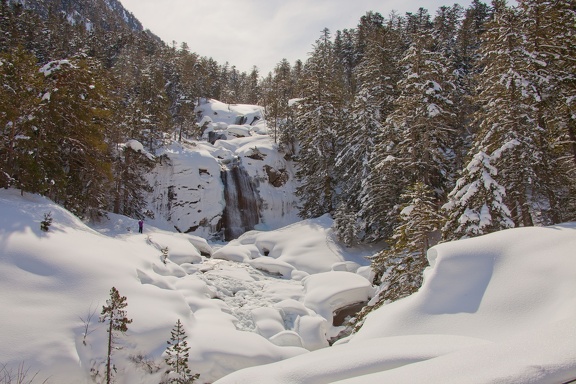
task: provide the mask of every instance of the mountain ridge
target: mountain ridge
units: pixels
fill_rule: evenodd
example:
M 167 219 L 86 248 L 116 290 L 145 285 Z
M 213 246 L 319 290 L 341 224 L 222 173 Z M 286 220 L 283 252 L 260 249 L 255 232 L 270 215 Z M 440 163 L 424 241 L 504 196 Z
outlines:
M 101 29 L 107 31 L 119 32 L 128 29 L 134 32 L 142 32 L 144 28 L 141 22 L 117 0 L 93 0 L 91 1 L 79 0 L 74 1 L 68 0 L 46 1 L 44 0 L 10 0 L 9 3 L 18 3 L 22 4 L 24 8 L 32 11 L 39 15 L 44 20 L 48 19 L 52 13 L 56 12 L 65 14 L 69 22 L 73 24 L 83 23 L 88 29 L 93 28 Z

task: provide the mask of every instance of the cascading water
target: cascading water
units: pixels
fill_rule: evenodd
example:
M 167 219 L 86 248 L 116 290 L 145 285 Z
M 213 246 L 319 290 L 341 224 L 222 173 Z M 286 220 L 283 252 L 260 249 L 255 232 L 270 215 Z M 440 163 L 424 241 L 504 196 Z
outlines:
M 250 177 L 237 159 L 228 164 L 221 174 L 224 186 L 225 208 L 223 213 L 222 226 L 224 229 L 224 237 L 227 242 L 238 237 L 245 232 L 253 229 L 260 222 L 259 207 L 259 195 Z

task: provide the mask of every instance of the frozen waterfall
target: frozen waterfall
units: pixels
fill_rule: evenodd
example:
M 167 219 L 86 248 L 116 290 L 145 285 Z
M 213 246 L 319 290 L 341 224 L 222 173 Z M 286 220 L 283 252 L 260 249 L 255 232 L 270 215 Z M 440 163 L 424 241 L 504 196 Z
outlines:
M 255 186 L 247 172 L 242 166 L 239 160 L 236 159 L 227 165 L 222 171 L 221 175 L 224 186 L 225 208 L 223 213 L 222 226 L 224 230 L 224 237 L 227 242 L 238 237 L 245 232 L 253 229 L 260 222 L 259 207 L 259 196 Z

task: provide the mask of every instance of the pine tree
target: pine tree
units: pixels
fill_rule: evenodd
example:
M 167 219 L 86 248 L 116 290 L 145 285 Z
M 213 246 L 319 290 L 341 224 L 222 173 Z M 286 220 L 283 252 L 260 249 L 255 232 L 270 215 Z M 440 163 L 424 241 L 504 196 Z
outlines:
M 395 108 L 395 102 L 399 95 L 397 85 L 401 77 L 401 70 L 399 62 L 404 53 L 405 45 L 402 38 L 401 20 L 393 14 L 382 31 L 381 40 L 376 40 L 368 46 L 364 56 L 364 61 L 357 67 L 360 91 L 351 109 L 362 117 L 361 121 L 373 129 L 368 130 L 362 129 L 357 138 L 370 137 L 366 142 L 373 142 L 374 146 L 365 152 L 369 156 L 361 156 L 362 162 L 357 164 L 361 166 L 363 172 L 355 171 L 361 176 L 355 179 L 360 187 L 358 199 L 360 206 L 358 216 L 363 228 L 361 233 L 364 241 L 375 241 L 385 239 L 390 236 L 395 222 L 394 208 L 402 192 L 405 181 L 397 151 L 399 131 L 393 124 L 384 124 Z M 347 138 L 347 141 L 353 142 L 359 139 Z
M 340 135 L 342 143 L 341 149 L 336 158 L 336 171 L 342 190 L 339 199 L 344 203 L 340 206 L 357 213 L 359 221 L 357 233 L 361 237 L 355 241 L 364 241 L 373 236 L 372 225 L 366 227 L 365 223 L 372 221 L 373 210 L 363 209 L 362 199 L 372 194 L 369 183 L 373 181 L 371 174 L 373 170 L 371 162 L 377 141 L 382 140 L 383 122 L 393 108 L 393 103 L 397 95 L 395 86 L 399 77 L 399 70 L 394 59 L 398 57 L 399 48 L 396 31 L 379 24 L 378 28 L 374 27 L 370 36 L 365 36 L 364 40 L 367 45 L 364 49 L 363 60 L 355 69 L 355 77 L 359 85 L 359 91 L 355 96 L 350 109 L 350 115 L 348 121 L 342 128 Z M 364 36 L 369 32 L 364 31 Z
M 443 230 L 443 239 L 450 240 L 473 237 L 508 228 L 513 228 L 514 224 L 510 216 L 510 211 L 504 201 L 506 195 L 505 188 L 494 179 L 497 175 L 497 170 L 491 163 L 501 155 L 505 148 L 491 156 L 480 150 L 471 160 L 464 170 L 464 175 L 458 180 L 454 189 L 448 196 L 449 201 L 442 208 L 447 211 L 448 218 Z
M 16 47 L 0 54 L 0 79 L 3 85 L 0 90 L 0 187 L 7 187 L 12 186 L 25 190 L 33 190 L 34 186 L 38 184 L 41 177 L 38 173 L 38 167 L 30 153 L 34 151 L 35 142 L 34 137 L 34 120 L 37 115 L 39 100 L 38 95 L 41 88 L 42 80 L 38 72 L 34 56 L 28 53 L 21 47 Z
M 297 177 L 301 183 L 297 190 L 297 194 L 301 199 L 300 216 L 304 218 L 316 217 L 334 210 L 337 201 L 336 194 L 337 182 L 334 177 L 334 168 L 335 158 L 338 151 L 338 132 L 342 125 L 343 118 L 342 114 L 343 100 L 341 80 L 341 69 L 336 64 L 333 47 L 329 31 L 325 29 L 315 45 L 314 50 L 306 65 L 306 86 L 304 90 L 305 96 L 298 104 L 295 114 L 295 124 L 300 150 L 298 154 L 298 165 Z
M 112 352 L 117 343 L 118 332 L 124 334 L 128 329 L 128 324 L 132 323 L 132 319 L 128 319 L 125 309 L 127 305 L 125 296 L 121 296 L 116 288 L 112 286 L 110 293 L 110 298 L 106 301 L 106 305 L 103 306 L 99 321 L 108 324 L 107 360 L 106 367 L 106 383 L 109 384 L 112 382 L 112 367 L 111 363 L 112 357 Z
M 199 376 L 199 374 L 192 374 L 189 365 L 189 352 L 190 348 L 187 343 L 187 336 L 180 320 L 178 319 L 176 324 L 171 331 L 171 338 L 167 343 L 169 345 L 165 352 L 166 356 L 165 361 L 169 368 L 166 372 L 167 378 L 163 383 L 170 384 L 184 384 L 193 383 Z
M 343 243 L 347 246 L 352 246 L 358 242 L 359 234 L 358 235 L 359 229 L 356 214 L 346 203 L 341 203 L 336 210 L 334 214 L 334 222 L 333 227 L 335 230 L 339 241 Z
M 416 39 L 406 53 L 401 62 L 405 67 L 404 78 L 398 84 L 400 94 L 395 104 L 395 109 L 387 119 L 386 124 L 392 126 L 400 136 L 397 140 L 396 155 L 405 170 L 406 178 L 409 184 L 421 182 L 433 188 L 438 197 L 444 196 L 452 184 L 453 150 L 456 132 L 454 106 L 452 99 L 455 86 L 453 82 L 451 68 L 442 54 L 431 50 L 432 36 L 429 31 L 423 31 Z
M 111 102 L 107 94 L 106 83 L 98 63 L 81 55 L 70 59 L 53 61 L 43 66 L 41 70 L 44 75 L 44 90 L 37 118 L 34 123 L 37 128 L 34 137 L 37 147 L 34 157 L 42 173 L 39 192 L 48 194 L 54 201 L 61 203 L 68 209 L 80 216 L 96 217 L 106 207 L 107 193 L 111 178 L 108 145 L 105 140 L 106 129 L 109 123 Z
M 372 258 L 372 268 L 375 273 L 375 282 L 380 283 L 379 293 L 372 310 L 387 302 L 394 301 L 411 294 L 418 290 L 422 283 L 423 272 L 428 264 L 426 253 L 438 231 L 440 226 L 441 218 L 437 210 L 433 191 L 423 183 L 417 182 L 408 189 L 401 197 L 404 202 L 401 207 L 398 219 L 398 224 L 388 242 L 389 248 L 382 251 Z
M 475 147 L 489 153 L 493 153 L 508 142 L 519 143 L 508 150 L 492 164 L 498 169 L 498 183 L 506 189 L 506 205 L 510 208 L 515 226 L 529 226 L 534 224 L 536 202 L 532 198 L 541 195 L 541 179 L 535 166 L 548 157 L 542 144 L 545 131 L 538 124 L 534 117 L 532 97 L 536 91 L 535 85 L 528 76 L 529 64 L 524 54 L 523 37 L 519 29 L 519 20 L 517 10 L 507 7 L 504 1 L 497 0 L 493 2 L 494 12 L 493 20 L 488 24 L 481 49 L 483 70 L 479 77 L 478 83 L 481 90 L 475 101 L 480 107 L 475 116 L 480 125 Z
M 117 150 L 113 169 L 114 173 L 114 194 L 112 210 L 115 213 L 125 215 L 131 217 L 143 217 L 146 204 L 144 197 L 144 192 L 151 192 L 151 187 L 145 177 L 153 168 L 155 164 L 146 154 L 135 150 L 128 143 L 120 146 Z
M 466 11 L 460 27 L 456 33 L 456 39 L 454 43 L 454 51 L 452 57 L 455 68 L 454 72 L 456 89 L 453 98 L 455 106 L 457 134 L 455 144 L 454 163 L 455 169 L 464 169 L 466 157 L 473 143 L 478 124 L 471 118 L 478 107 L 473 101 L 476 94 L 478 75 L 482 68 L 478 63 L 480 56 L 479 51 L 482 35 L 485 31 L 485 25 L 488 20 L 488 6 L 478 0 L 473 0 L 471 5 Z
M 540 132 L 538 146 L 541 152 L 541 158 L 534 171 L 538 177 L 534 181 L 537 185 L 531 189 L 538 195 L 532 199 L 547 202 L 538 206 L 548 206 L 548 209 L 534 209 L 539 221 L 544 224 L 555 223 L 575 217 L 576 212 L 565 209 L 573 199 L 569 191 L 576 173 L 576 121 L 575 117 L 576 106 L 573 95 L 576 90 L 576 65 L 573 58 L 576 53 L 576 46 L 574 42 L 576 35 L 576 15 L 573 1 L 524 0 L 519 2 L 519 14 L 523 43 L 523 51 L 527 65 L 526 77 L 533 86 L 529 101 L 532 109 L 532 117 Z

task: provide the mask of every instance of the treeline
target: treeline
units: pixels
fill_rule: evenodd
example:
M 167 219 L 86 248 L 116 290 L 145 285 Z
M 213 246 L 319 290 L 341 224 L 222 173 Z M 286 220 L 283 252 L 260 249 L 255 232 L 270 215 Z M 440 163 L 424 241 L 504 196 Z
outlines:
M 212 59 L 200 56 L 190 51 L 186 44 L 168 46 L 130 17 L 118 2 L 93 1 L 89 2 L 26 1 L 26 9 L 21 3 L 0 0 L 0 187 L 15 187 L 25 191 L 44 194 L 82 217 L 94 217 L 109 211 L 135 217 L 144 216 L 143 194 L 150 188 L 143 176 L 154 166 L 153 156 L 147 156 L 133 140 L 143 143 L 147 152 L 152 153 L 167 140 L 196 138 L 199 133 L 195 106 L 201 97 L 218 99 L 228 102 L 239 100 L 258 104 L 258 71 L 255 67 L 249 75 L 226 63 L 222 66 Z
M 382 285 L 381 302 L 409 294 L 420 286 L 427 248 L 438 241 L 466 238 L 517 226 L 547 225 L 576 219 L 576 44 L 576 1 L 521 0 L 517 7 L 508 6 L 504 0 L 495 0 L 489 5 L 475 0 L 467 10 L 459 6 L 441 7 L 433 17 L 424 9 L 401 16 L 393 13 L 386 18 L 377 13 L 368 12 L 354 29 L 339 31 L 334 36 L 324 29 L 305 63 L 291 67 L 283 60 L 263 83 L 263 92 L 270 94 L 269 115 L 278 117 L 280 140 L 297 160 L 302 217 L 306 218 L 332 212 L 338 237 L 347 244 L 387 240 L 388 248 L 373 258 L 373 266 Z M 291 108 L 289 99 L 300 98 Z

